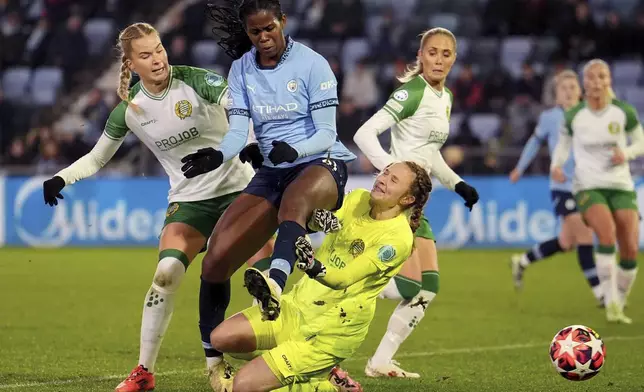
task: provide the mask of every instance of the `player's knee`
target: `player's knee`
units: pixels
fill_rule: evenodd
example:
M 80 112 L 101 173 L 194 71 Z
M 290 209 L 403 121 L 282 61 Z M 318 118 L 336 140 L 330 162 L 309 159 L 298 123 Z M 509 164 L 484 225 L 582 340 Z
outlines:
M 233 386 L 232 390 L 236 392 L 254 392 L 262 390 L 254 383 L 253 376 L 249 374 L 242 368 L 235 376 L 233 380 Z
M 615 246 L 616 242 L 616 234 L 614 228 L 607 227 L 596 231 L 597 238 L 600 245 L 605 246 Z
M 162 257 L 158 264 L 153 280 L 154 285 L 163 290 L 170 292 L 175 291 L 179 286 L 182 279 L 185 274 L 186 267 L 182 261 L 175 257 Z
M 231 352 L 230 347 L 230 334 L 227 328 L 222 324 L 221 324 L 212 331 L 210 336 L 211 344 L 214 349 L 223 353 Z

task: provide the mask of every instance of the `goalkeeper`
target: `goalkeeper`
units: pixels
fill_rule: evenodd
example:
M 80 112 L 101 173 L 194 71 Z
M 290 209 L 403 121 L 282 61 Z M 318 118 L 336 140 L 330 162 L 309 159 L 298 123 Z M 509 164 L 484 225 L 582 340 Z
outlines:
M 296 242 L 297 265 L 309 276 L 299 281 L 289 293 L 281 298 L 282 314 L 276 321 L 263 321 L 260 306 L 250 307 L 225 321 L 211 333 L 211 343 L 216 349 L 225 353 L 253 353 L 258 355 L 228 380 L 234 392 L 249 391 L 268 391 L 282 388 L 301 391 L 361 391 L 359 384 L 355 383 L 336 367 L 340 362 L 354 354 L 366 337 L 376 306 L 376 299 L 392 277 L 396 275 L 412 251 L 415 229 L 419 226 L 422 210 L 429 197 L 431 182 L 426 170 L 411 161 L 390 164 L 378 176 L 371 192 L 361 189 L 349 193 L 342 207 L 335 215 L 323 210 L 315 210 L 310 226 L 328 233 L 314 260 L 310 241 L 300 236 Z M 257 287 L 268 286 L 268 279 L 261 274 L 256 274 L 258 281 L 252 284 Z

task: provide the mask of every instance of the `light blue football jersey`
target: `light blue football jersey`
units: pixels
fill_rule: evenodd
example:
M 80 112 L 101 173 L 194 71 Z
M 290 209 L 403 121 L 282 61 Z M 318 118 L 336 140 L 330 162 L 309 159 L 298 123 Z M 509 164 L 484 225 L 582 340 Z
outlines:
M 257 61 L 257 50 L 253 48 L 239 59 L 233 62 L 229 75 L 230 101 L 228 105 L 230 116 L 246 116 L 252 119 L 255 135 L 264 159 L 264 165 L 273 166 L 267 157 L 273 147 L 272 142 L 276 140 L 285 142 L 292 146 L 305 141 L 317 132 L 312 116 L 313 111 L 338 106 L 337 81 L 326 59 L 311 49 L 287 37 L 287 47 L 279 63 L 274 67 L 262 67 Z M 328 157 L 349 162 L 357 158 L 337 138 L 336 132 L 328 150 L 298 158 L 294 163 L 282 163 L 278 167 L 289 167 L 324 157 Z M 334 131 L 336 130 L 335 115 L 327 121 Z
M 544 142 L 548 143 L 549 152 L 551 157 L 558 142 L 561 130 L 564 125 L 564 109 L 558 106 L 553 108 L 543 111 L 539 117 L 535 132 L 524 148 L 521 158 L 517 166 L 522 173 L 527 168 L 537 153 L 540 145 Z M 562 168 L 567 180 L 565 183 L 560 183 L 550 180 L 550 188 L 553 190 L 572 192 L 572 180 L 574 173 L 574 158 L 571 151 L 571 155 Z

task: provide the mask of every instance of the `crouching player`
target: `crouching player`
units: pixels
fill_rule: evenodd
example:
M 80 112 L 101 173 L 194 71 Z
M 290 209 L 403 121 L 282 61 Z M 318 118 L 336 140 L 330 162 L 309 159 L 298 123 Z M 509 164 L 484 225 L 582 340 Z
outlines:
M 268 391 L 282 388 L 293 391 L 361 391 L 361 387 L 335 366 L 345 359 L 353 356 L 366 337 L 376 309 L 376 299 L 392 277 L 396 275 L 413 250 L 414 232 L 419 227 L 422 210 L 429 197 L 431 182 L 426 170 L 411 161 L 391 164 L 377 177 L 372 190 L 356 190 L 348 194 L 342 207 L 336 214 L 339 230 L 328 234 L 314 259 L 312 246 L 305 237 L 299 237 L 296 243 L 297 266 L 309 275 L 298 282 L 290 292 L 281 298 L 281 316 L 275 321 L 263 321 L 260 306 L 250 307 L 225 321 L 211 333 L 211 343 L 217 350 L 227 353 L 254 353 L 258 355 L 239 370 L 229 382 L 234 392 L 251 391 Z M 317 209 L 312 219 L 330 226 L 332 213 Z M 268 279 L 257 273 L 262 281 L 255 285 L 268 285 Z

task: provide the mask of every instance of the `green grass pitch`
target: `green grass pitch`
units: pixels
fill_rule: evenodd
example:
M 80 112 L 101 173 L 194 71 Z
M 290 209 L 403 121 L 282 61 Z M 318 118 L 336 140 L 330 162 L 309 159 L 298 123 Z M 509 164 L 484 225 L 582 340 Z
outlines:
M 644 391 L 644 282 L 636 282 L 626 313 L 634 319 L 634 325 L 628 326 L 607 324 L 602 310 L 597 308 L 572 253 L 533 265 L 527 272 L 525 291 L 516 294 L 511 282 L 508 262 L 510 251 L 445 251 L 439 253 L 441 272 L 441 291 L 417 329 L 402 347 L 397 358 L 404 368 L 422 373 L 421 380 L 386 380 L 365 378 L 363 371 L 366 360 L 378 344 L 395 303 L 381 299 L 368 339 L 355 357 L 342 364 L 369 392 L 390 391 Z M 0 391 L 111 391 L 136 364 L 143 297 L 150 284 L 156 261 L 156 249 L 70 249 L 54 250 L 0 249 Z M 197 323 L 199 261 L 190 269 L 178 295 L 174 316 L 163 345 L 157 367 L 157 391 L 209 391 Z M 606 364 L 598 376 L 582 383 L 569 382 L 556 374 L 548 358 L 548 343 L 559 329 L 570 324 L 584 324 L 596 329 L 605 340 L 607 351 Z M 234 277 L 231 315 L 252 301 L 243 288 L 239 273 Z

